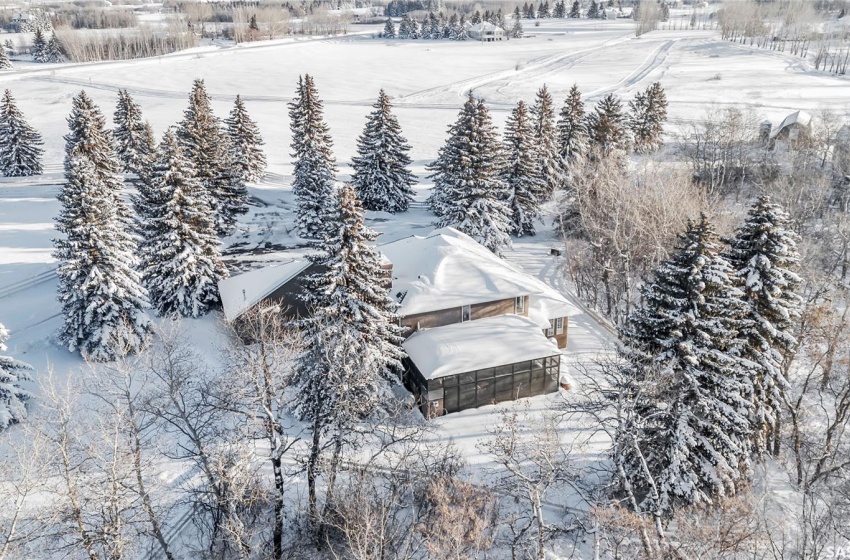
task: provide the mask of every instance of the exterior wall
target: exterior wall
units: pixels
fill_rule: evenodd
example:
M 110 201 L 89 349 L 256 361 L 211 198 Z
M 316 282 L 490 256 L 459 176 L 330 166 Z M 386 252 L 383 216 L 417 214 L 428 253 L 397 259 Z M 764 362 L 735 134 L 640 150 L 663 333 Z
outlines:
M 423 379 L 414 364 L 408 360 L 407 365 L 406 383 L 420 403 L 420 411 L 427 417 L 432 417 L 486 405 L 554 392 L 558 390 L 560 370 L 560 355 L 537 359 L 428 380 Z
M 544 329 L 544 334 L 550 338 L 554 338 L 557 342 L 558 348 L 562 349 L 567 347 L 568 339 L 568 317 L 563 317 L 563 328 L 560 334 L 557 333 L 555 318 L 550 321 L 552 325 L 549 329 Z
M 461 307 L 456 307 L 436 311 L 402 317 L 400 322 L 401 326 L 406 327 L 405 337 L 410 335 L 418 328 L 431 328 L 449 325 L 461 322 Z M 515 298 L 470 305 L 471 320 L 493 317 L 515 313 Z M 524 295 L 524 309 L 522 315 L 527 317 L 528 309 L 528 297 Z

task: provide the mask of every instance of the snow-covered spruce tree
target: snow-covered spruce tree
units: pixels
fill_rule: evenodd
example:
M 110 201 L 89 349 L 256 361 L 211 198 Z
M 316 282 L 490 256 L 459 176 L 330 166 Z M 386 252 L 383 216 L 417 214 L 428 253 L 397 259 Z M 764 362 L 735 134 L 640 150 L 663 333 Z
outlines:
M 544 182 L 545 187 L 543 192 L 539 194 L 540 203 L 551 197 L 555 190 L 561 186 L 563 178 L 561 160 L 558 147 L 555 114 L 553 100 L 545 83 L 537 93 L 535 102 L 531 109 L 531 113 L 534 124 L 537 150 L 539 173 Z
M 25 403 L 31 398 L 31 394 L 20 386 L 20 381 L 30 381 L 32 369 L 29 365 L 7 356 L 0 355 L 0 431 L 24 420 L 27 415 Z M 4 326 L 0 323 L 0 352 L 6 351 L 5 343 L 10 335 Z
M 522 38 L 524 33 L 521 23 L 520 19 L 516 18 L 510 32 L 511 38 Z
M 63 61 L 63 49 L 58 39 L 54 33 L 46 45 L 44 53 L 44 62 L 53 63 L 58 63 Z
M 229 159 L 236 176 L 242 183 L 259 181 L 265 173 L 267 162 L 265 154 L 262 148 L 264 142 L 256 124 L 249 116 L 240 95 L 237 95 L 232 109 L 228 117 L 225 121 L 227 133 L 229 140 L 230 155 Z
M 592 0 L 587 12 L 587 18 L 591 19 L 595 19 L 599 17 L 599 8 L 595 0 Z
M 449 137 L 443 147 L 439 150 L 437 160 L 428 167 L 434 180 L 434 189 L 429 200 L 430 206 L 440 218 L 438 222 L 439 227 L 451 226 L 471 236 L 496 254 L 501 254 L 503 248 L 510 245 L 511 213 L 507 203 L 507 187 L 501 176 L 504 166 L 503 149 L 483 99 L 476 101 L 470 92 L 456 122 L 449 129 Z
M 581 4 L 579 0 L 574 0 L 568 17 L 576 19 L 581 17 Z
M 229 275 L 220 258 L 219 245 L 204 189 L 196 178 L 192 164 L 184 154 L 173 131 L 169 130 L 165 135 L 158 151 L 159 157 L 150 179 L 151 189 L 158 197 L 151 201 L 153 206 L 150 219 L 145 228 L 146 238 L 141 250 L 142 274 L 153 307 L 163 316 L 199 317 L 219 301 L 217 282 Z
M 9 70 L 14 68 L 9 58 L 9 54 L 7 48 L 3 47 L 4 48 L 0 48 L 0 70 Z
M 123 186 L 119 173 L 120 167 L 110 133 L 100 109 L 82 92 L 73 99 L 73 108 L 68 120 L 70 130 L 66 137 L 65 182 L 58 197 L 62 207 L 55 226 L 64 237 L 54 239 L 55 256 L 60 263 L 57 269 L 59 279 L 58 296 L 63 308 L 64 323 L 58 338 L 72 351 L 79 350 L 83 357 L 95 361 L 107 361 L 141 349 L 150 330 L 150 321 L 144 311 L 148 306 L 147 294 L 136 271 L 136 242 L 132 235 L 132 222 L 129 210 L 121 197 Z
M 6 177 L 16 177 L 38 175 L 42 174 L 42 167 L 41 160 L 43 152 L 41 135 L 27 123 L 23 115 L 18 108 L 11 92 L 7 88 L 0 103 L 0 171 Z
M 31 52 L 34 62 L 40 63 L 44 63 L 48 61 L 47 58 L 48 53 L 47 48 L 48 44 L 43 32 L 39 27 L 35 32 Z
M 747 482 L 750 471 L 750 364 L 738 356 L 744 311 L 740 292 L 734 285 L 733 272 L 727 260 L 719 254 L 719 241 L 709 220 L 703 214 L 698 222 L 689 224 L 670 258 L 657 268 L 653 279 L 642 289 L 642 300 L 621 332 L 623 351 L 631 376 L 629 383 L 639 388 L 643 396 L 635 413 L 639 418 L 640 433 L 636 435 L 636 445 L 617 442 L 620 454 L 615 460 L 623 466 L 636 495 L 643 497 L 642 509 L 668 515 L 678 506 L 709 503 L 717 497 L 732 496 Z M 645 460 L 649 473 L 641 466 Z M 621 434 L 630 439 L 634 434 Z
M 330 436 L 335 456 L 339 455 L 351 424 L 383 408 L 391 385 L 397 383 L 403 354 L 400 345 L 402 340 L 395 313 L 397 305 L 383 286 L 384 273 L 380 268 L 379 255 L 372 244 L 378 236 L 364 225 L 362 210 L 351 185 L 343 185 L 334 196 L 334 206 L 328 217 L 330 224 L 325 238 L 318 244 L 319 252 L 310 258 L 320 271 L 308 278 L 308 303 L 312 311 L 311 317 L 305 321 L 303 349 L 296 362 L 293 384 L 296 388 L 295 412 L 311 424 L 312 442 L 307 468 L 310 520 L 317 521 L 316 481 L 321 453 L 327 445 L 324 438 Z
M 628 130 L 628 120 L 626 115 L 623 111 L 621 101 L 613 94 L 609 94 L 597 103 L 592 112 L 588 114 L 587 121 L 590 154 L 594 157 L 608 157 L 612 152 L 629 149 L 630 141 Z
M 302 234 L 307 237 L 320 238 L 329 224 L 329 217 L 334 204 L 336 167 L 332 152 L 332 141 L 328 127 L 323 118 L 323 105 L 311 76 L 306 74 L 303 78 L 299 77 L 296 99 L 289 104 L 290 127 L 292 132 L 292 155 L 295 159 L 293 189 L 297 204 L 296 222 Z
M 410 18 L 406 13 L 402 18 L 402 19 L 399 25 L 397 35 L 399 39 L 411 39 Z
M 203 80 L 195 79 L 189 98 L 189 104 L 179 125 L 176 135 L 187 157 L 193 164 L 197 177 L 210 196 L 210 201 L 215 212 L 215 225 L 218 235 L 227 235 L 234 230 L 238 216 L 247 212 L 247 191 L 244 184 L 232 171 L 230 157 L 229 139 L 222 127 L 222 123 L 213 113 L 209 97 Z
M 382 38 L 396 38 L 396 30 L 394 22 L 391 18 L 387 18 L 384 29 L 382 33 Z
M 797 347 L 793 331 L 793 320 L 800 315 L 801 297 L 796 292 L 802 281 L 794 271 L 799 265 L 796 235 L 791 228 L 789 218 L 780 206 L 771 202 L 769 197 L 761 196 L 750 210 L 744 223 L 730 242 L 728 257 L 743 294 L 748 322 L 742 334 L 744 341 L 743 356 L 755 363 L 752 420 L 754 451 L 759 454 L 778 452 L 778 422 L 788 386 L 782 367 L 783 359 Z
M 506 124 L 506 132 L 505 137 L 507 165 L 502 175 L 507 185 L 508 197 L 507 201 L 511 210 L 512 234 L 518 236 L 535 234 L 535 221 L 539 214 L 539 206 L 538 193 L 542 192 L 545 186 L 537 165 L 538 158 L 536 152 L 537 146 L 534 133 L 534 127 L 524 101 L 520 101 L 513 111 Z
M 416 184 L 416 179 L 409 169 L 411 159 L 408 154 L 411 148 L 403 136 L 396 117 L 391 111 L 392 107 L 389 98 L 382 88 L 376 103 L 372 105 L 375 110 L 367 117 L 367 122 L 363 132 L 357 142 L 357 156 L 352 158 L 353 173 L 351 182 L 364 208 L 370 210 L 394 213 L 406 211 L 413 197 L 412 185 Z
M 154 146 L 150 142 L 147 126 L 142 116 L 141 107 L 132 98 L 126 90 L 119 90 L 118 99 L 113 117 L 115 128 L 113 134 L 117 147 L 117 151 L 124 172 L 140 174 L 140 170 L 150 164 Z
M 573 85 L 563 106 L 557 126 L 559 151 L 562 163 L 568 176 L 579 166 L 586 152 L 588 139 L 586 114 L 580 91 L 577 85 Z
M 667 106 L 666 95 L 659 82 L 655 82 L 644 92 L 639 92 L 629 104 L 630 108 L 629 123 L 635 151 L 639 153 L 648 153 L 656 150 L 660 147 L 662 142 L 663 126 L 667 116 Z

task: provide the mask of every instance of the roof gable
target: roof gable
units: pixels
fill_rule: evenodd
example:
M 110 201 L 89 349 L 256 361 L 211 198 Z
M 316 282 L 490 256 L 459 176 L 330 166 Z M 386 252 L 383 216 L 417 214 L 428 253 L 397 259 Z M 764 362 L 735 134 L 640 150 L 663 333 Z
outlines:
M 310 261 L 305 260 L 293 260 L 277 265 L 264 267 L 221 280 L 218 284 L 224 313 L 227 320 L 232 321 L 237 318 L 305 270 L 311 265 Z

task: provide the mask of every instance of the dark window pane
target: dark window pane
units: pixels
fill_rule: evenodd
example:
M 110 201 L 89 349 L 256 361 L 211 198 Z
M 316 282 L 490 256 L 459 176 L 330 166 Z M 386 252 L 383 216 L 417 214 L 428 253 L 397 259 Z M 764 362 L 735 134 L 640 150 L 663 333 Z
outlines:
M 476 385 L 474 384 L 460 385 L 459 401 L 458 408 L 462 409 L 474 407 L 476 403 Z
M 559 371 L 559 367 L 551 367 L 547 369 L 549 377 L 557 379 Z
M 533 368 L 535 369 L 542 368 L 544 365 L 544 360 L 542 359 L 537 359 L 533 360 Z
M 512 374 L 512 366 L 510 365 L 506 365 L 504 366 L 500 366 L 496 368 L 496 370 L 495 375 L 498 377 Z
M 477 396 L 477 405 L 480 406 L 492 403 L 493 397 L 494 397 L 493 392 L 494 383 L 492 379 L 487 381 L 481 381 L 478 383 Z
M 521 362 L 513 365 L 513 370 L 515 374 L 519 372 L 528 372 L 531 368 L 531 364 L 530 360 L 525 362 Z
M 488 369 L 478 370 L 477 375 L 477 380 L 488 379 L 492 379 L 494 375 L 494 368 L 486 368 Z
M 496 387 L 496 392 L 499 393 L 506 391 L 510 392 L 513 388 L 513 376 L 506 376 L 502 377 L 499 377 L 495 379 Z
M 514 389 L 521 389 L 527 392 L 531 378 L 530 377 L 530 372 L 525 372 L 521 373 L 514 374 Z
M 532 372 L 532 379 L 537 380 L 541 379 L 545 377 L 545 370 L 542 368 L 538 369 L 533 369 Z
M 458 382 L 458 377 L 455 375 L 454 375 L 443 378 L 443 383 L 444 387 L 456 386 Z
M 454 412 L 458 410 L 458 392 L 456 387 L 445 390 L 444 397 L 444 407 L 447 412 Z
M 443 387 L 444 382 L 443 378 L 436 378 L 438 379 L 433 379 L 428 381 L 427 384 L 429 389 L 434 389 Z
M 467 384 L 471 383 L 474 384 L 476 380 L 476 372 L 470 372 L 466 373 L 460 374 L 460 384 Z

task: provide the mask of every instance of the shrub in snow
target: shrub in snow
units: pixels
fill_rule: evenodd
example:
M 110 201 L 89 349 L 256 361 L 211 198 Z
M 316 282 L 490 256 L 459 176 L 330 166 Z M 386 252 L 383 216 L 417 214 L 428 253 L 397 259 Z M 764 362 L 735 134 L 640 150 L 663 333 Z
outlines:
M 25 403 L 31 398 L 31 394 L 20 386 L 20 382 L 31 380 L 30 373 L 33 369 L 29 365 L 7 356 L 0 355 L 0 431 L 13 424 L 18 423 L 25 419 L 27 414 Z M 9 333 L 1 323 L 0 326 L 0 352 L 7 350 L 4 342 L 8 341 Z
M 141 248 L 141 271 L 152 305 L 162 316 L 198 317 L 206 313 L 211 306 L 219 302 L 217 282 L 227 276 L 227 270 L 220 259 L 219 242 L 216 236 L 208 196 L 195 176 L 192 164 L 184 155 L 173 132 L 169 130 L 165 135 L 158 152 L 159 158 L 152 173 L 148 192 L 155 196 L 148 202 L 150 210 L 144 229 L 145 242 Z
M 788 385 L 782 365 L 786 356 L 795 350 L 797 343 L 793 333 L 793 320 L 800 315 L 801 298 L 797 291 L 802 281 L 794 270 L 799 266 L 799 255 L 797 249 L 797 236 L 791 228 L 789 217 L 779 205 L 773 204 L 768 196 L 762 196 L 751 208 L 744 223 L 730 241 L 728 256 L 745 303 L 747 321 L 741 333 L 744 340 L 743 356 L 755 364 L 752 419 L 755 452 L 761 453 L 778 452 L 779 416 L 784 405 Z
M 741 327 L 745 312 L 740 292 L 734 285 L 732 267 L 719 253 L 719 243 L 712 226 L 703 215 L 698 222 L 692 223 L 681 237 L 671 257 L 655 270 L 654 277 L 642 291 L 642 299 L 621 333 L 630 381 L 639 399 L 634 411 L 636 432 L 621 434 L 616 459 L 623 469 L 635 493 L 644 497 L 642 509 L 668 514 L 678 506 L 710 503 L 717 497 L 731 496 L 748 483 L 750 471 L 750 428 L 751 364 L 739 357 Z
M 429 199 L 430 208 L 440 217 L 438 223 L 439 227 L 451 226 L 469 235 L 497 254 L 505 247 L 510 245 L 511 213 L 507 203 L 507 187 L 501 175 L 504 168 L 504 154 L 487 109 L 482 100 L 476 101 L 470 92 L 456 122 L 449 127 L 449 137 L 439 151 L 437 160 L 428 166 L 434 180 L 434 188 Z
M 413 197 L 412 185 L 416 184 L 416 178 L 408 169 L 412 162 L 408 154 L 411 148 L 402 134 L 388 97 L 384 91 L 380 90 L 378 99 L 373 106 L 374 110 L 367 118 L 367 122 L 363 132 L 357 142 L 357 155 L 352 160 L 353 173 L 351 182 L 364 208 L 370 210 L 394 213 L 406 211 Z
M 65 182 L 58 196 L 62 208 L 56 220 L 56 228 L 64 237 L 54 239 L 55 256 L 60 263 L 56 271 L 59 277 L 58 298 L 62 304 L 64 321 L 58 338 L 72 351 L 79 350 L 84 357 L 96 361 L 111 360 L 141 348 L 151 328 L 150 321 L 143 309 L 148 308 L 147 294 L 136 271 L 136 242 L 133 236 L 130 212 L 122 197 L 123 184 L 118 172 L 120 168 L 110 133 L 105 127 L 105 120 L 99 108 L 82 92 L 74 98 L 72 112 L 68 119 L 70 131 L 66 137 Z
M 230 155 L 229 159 L 237 177 L 243 182 L 256 182 L 260 180 L 265 172 L 267 163 L 262 147 L 264 142 L 257 126 L 248 114 L 241 97 L 237 95 L 233 108 L 225 122 L 229 139 Z
M 290 126 L 292 133 L 292 141 L 293 155 L 295 159 L 293 189 L 297 205 L 296 223 L 303 236 L 321 238 L 329 224 L 334 203 L 336 166 L 332 153 L 332 141 L 328 127 L 323 118 L 323 105 L 311 76 L 299 77 L 296 97 L 289 105 Z
M 7 88 L 0 103 L 0 171 L 4 176 L 13 177 L 40 175 L 42 171 L 41 159 L 43 152 L 41 135 L 27 123 L 23 115 L 18 108 L 11 92 Z

